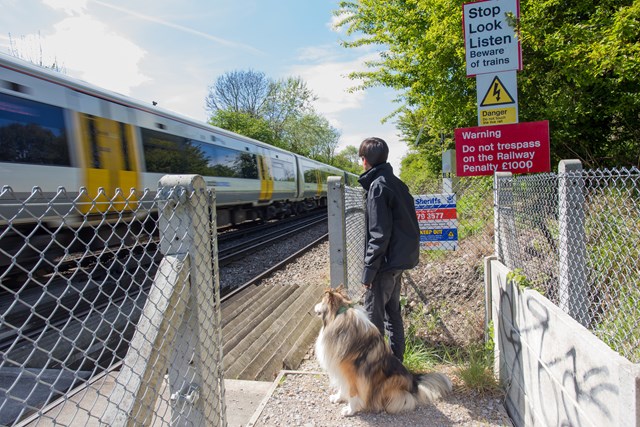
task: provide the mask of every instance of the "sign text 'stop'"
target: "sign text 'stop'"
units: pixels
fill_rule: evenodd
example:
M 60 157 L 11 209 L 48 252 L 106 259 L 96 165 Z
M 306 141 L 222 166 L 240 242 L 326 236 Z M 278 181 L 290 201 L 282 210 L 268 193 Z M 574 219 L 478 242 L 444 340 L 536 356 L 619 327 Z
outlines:
M 463 26 L 465 37 L 467 77 L 488 73 L 516 70 L 522 69 L 520 42 L 513 27 L 509 25 L 509 16 L 519 17 L 519 5 L 518 0 L 489 0 L 463 4 Z

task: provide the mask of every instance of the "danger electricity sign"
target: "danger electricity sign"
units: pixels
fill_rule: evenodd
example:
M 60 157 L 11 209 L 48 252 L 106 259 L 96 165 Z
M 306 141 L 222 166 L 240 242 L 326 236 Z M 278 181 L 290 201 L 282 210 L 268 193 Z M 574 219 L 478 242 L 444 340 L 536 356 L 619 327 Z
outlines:
M 517 72 L 514 70 L 505 72 L 484 74 L 476 76 L 477 91 L 478 123 L 479 126 L 485 126 L 516 123 L 518 122 L 518 109 Z
M 505 86 L 497 75 L 492 77 L 492 79 L 488 89 L 479 106 L 492 106 L 508 104 L 513 104 L 515 101 Z
M 486 73 L 518 70 L 522 69 L 520 42 L 509 18 L 513 16 L 514 20 L 519 17 L 519 4 L 517 0 L 490 0 L 463 4 L 463 25 L 465 37 L 466 67 L 468 77 Z

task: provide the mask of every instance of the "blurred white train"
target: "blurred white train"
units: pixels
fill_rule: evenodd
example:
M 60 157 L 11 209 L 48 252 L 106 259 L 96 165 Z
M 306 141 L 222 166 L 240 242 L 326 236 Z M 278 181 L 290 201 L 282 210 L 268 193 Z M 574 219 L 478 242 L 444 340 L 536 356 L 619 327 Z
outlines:
M 353 186 L 358 177 L 336 168 L 255 140 L 166 111 L 0 53 L 0 186 L 10 186 L 18 199 L 24 199 L 36 185 L 48 196 L 54 195 L 59 187 L 64 187 L 72 199 L 81 187 L 87 188 L 82 200 L 102 202 L 97 204 L 86 203 L 85 217 L 93 212 L 120 215 L 126 214 L 145 188 L 156 190 L 159 179 L 166 174 L 200 174 L 216 192 L 218 226 L 237 224 L 247 220 L 291 215 L 326 205 L 327 176 L 342 176 Z M 10 221 L 14 224 L 33 222 L 38 212 L 16 217 L 10 200 L 0 200 L 0 226 Z M 130 203 L 107 203 L 118 188 L 122 189 Z M 38 222 L 47 223 L 47 218 L 43 216 Z

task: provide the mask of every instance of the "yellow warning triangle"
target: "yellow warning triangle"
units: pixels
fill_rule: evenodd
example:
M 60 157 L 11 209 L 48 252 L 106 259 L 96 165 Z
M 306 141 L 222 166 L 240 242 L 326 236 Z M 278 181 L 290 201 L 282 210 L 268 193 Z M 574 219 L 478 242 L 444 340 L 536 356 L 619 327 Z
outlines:
M 481 106 L 489 106 L 496 105 L 511 104 L 515 102 L 503 84 L 497 76 L 495 76 L 489 88 L 480 105 Z

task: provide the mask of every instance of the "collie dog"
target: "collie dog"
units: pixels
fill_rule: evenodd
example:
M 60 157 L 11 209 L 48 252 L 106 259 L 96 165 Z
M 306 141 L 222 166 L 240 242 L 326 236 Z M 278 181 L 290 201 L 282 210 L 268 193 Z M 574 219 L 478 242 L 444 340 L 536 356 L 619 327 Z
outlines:
M 426 404 L 452 391 L 452 384 L 446 376 L 440 373 L 432 373 L 417 375 L 411 374 L 393 354 L 389 346 L 373 323 L 369 319 L 365 309 L 355 305 L 348 299 L 341 285 L 340 289 L 326 290 L 321 301 L 313 308 L 322 321 L 322 327 L 315 345 L 316 356 L 321 366 L 328 374 L 331 385 L 337 389 L 336 393 L 330 396 L 331 403 L 346 402 L 347 406 L 342 409 L 342 415 L 350 416 L 360 411 L 366 411 L 395 413 L 412 410 L 419 404 Z

